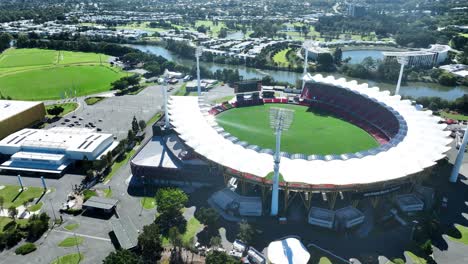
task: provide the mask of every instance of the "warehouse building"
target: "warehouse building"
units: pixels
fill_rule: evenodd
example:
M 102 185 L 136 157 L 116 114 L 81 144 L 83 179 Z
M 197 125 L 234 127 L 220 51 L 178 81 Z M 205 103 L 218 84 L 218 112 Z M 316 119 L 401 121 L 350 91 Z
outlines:
M 43 120 L 46 112 L 44 104 L 40 102 L 18 101 L 10 100 L 0 100 L 0 140 L 11 134 L 19 130 L 33 125 Z
M 62 174 L 67 167 L 75 161 L 80 160 L 97 160 L 115 148 L 118 144 L 113 138 L 112 134 L 96 133 L 94 129 L 59 127 L 56 127 L 45 130 L 33 129 L 23 129 L 8 136 L 0 141 L 0 154 L 9 155 L 10 159 L 0 165 L 0 170 L 24 171 L 57 174 Z

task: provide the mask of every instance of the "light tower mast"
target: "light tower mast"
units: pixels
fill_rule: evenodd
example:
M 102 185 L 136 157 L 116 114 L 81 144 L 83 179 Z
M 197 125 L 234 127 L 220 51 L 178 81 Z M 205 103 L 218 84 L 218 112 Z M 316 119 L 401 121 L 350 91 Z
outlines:
M 276 145 L 274 157 L 274 172 L 272 192 L 271 211 L 271 216 L 276 216 L 278 213 L 279 187 L 279 171 L 281 155 L 280 154 L 281 139 L 281 135 L 283 131 L 287 131 L 290 127 L 293 121 L 294 115 L 294 110 L 282 108 L 272 107 L 270 110 L 270 124 L 271 128 L 275 131 L 276 137 Z
M 199 59 L 203 52 L 203 47 L 199 46 L 197 46 L 195 52 L 196 59 L 197 73 L 197 95 L 200 96 L 201 96 L 200 77 L 200 70 Z
M 302 46 L 305 52 L 304 59 L 303 77 L 302 88 L 303 89 L 305 85 L 305 82 L 304 77 L 306 76 L 308 68 L 308 57 L 309 49 L 315 45 L 313 41 L 309 40 L 305 40 Z
M 458 178 L 459 172 L 460 169 L 463 161 L 464 155 L 468 141 L 468 127 L 466 127 L 465 130 L 462 142 L 459 148 L 459 149 L 454 165 L 449 181 L 456 184 Z
M 405 65 L 407 65 L 409 61 L 409 57 L 403 56 L 398 56 L 397 59 L 398 63 L 402 64 L 401 65 L 400 72 L 399 71 L 399 76 L 395 92 L 395 95 L 399 95 L 399 92 L 401 84 L 403 73 Z
M 163 74 L 163 89 L 164 105 L 165 121 L 164 128 L 168 129 L 169 127 L 169 122 L 168 103 L 168 97 L 167 86 L 169 74 L 169 72 L 166 68 Z

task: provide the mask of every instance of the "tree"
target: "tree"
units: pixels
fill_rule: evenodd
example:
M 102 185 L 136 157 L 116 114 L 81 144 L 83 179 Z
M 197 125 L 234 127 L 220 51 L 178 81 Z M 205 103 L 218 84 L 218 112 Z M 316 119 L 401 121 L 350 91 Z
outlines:
M 336 47 L 336 49 L 334 51 L 333 55 L 334 63 L 338 65 L 340 65 L 342 60 L 342 51 L 340 47 Z
M 317 57 L 317 70 L 320 71 L 333 71 L 334 69 L 334 60 L 331 54 L 329 53 L 319 53 Z
M 215 247 L 217 248 L 221 247 L 222 241 L 221 242 L 221 237 L 218 235 L 211 237 L 210 241 L 210 245 L 211 247 Z
M 28 221 L 27 229 L 28 231 L 28 238 L 30 241 L 34 241 L 41 237 L 48 229 L 49 227 L 49 222 L 50 218 L 46 213 L 42 213 L 39 215 L 33 215 Z
M 47 109 L 47 113 L 50 115 L 52 115 L 56 117 L 60 115 L 64 110 L 65 109 L 61 106 L 57 105 L 56 104 L 53 108 Z
M 173 227 L 169 229 L 169 233 L 168 236 L 169 240 L 173 246 L 177 248 L 182 246 L 182 238 L 180 233 L 177 227 Z
M 112 252 L 103 260 L 103 264 L 141 264 L 142 262 L 141 258 L 139 257 L 134 253 L 128 250 L 123 249 L 125 250 L 118 250 L 114 252 Z
M 144 226 L 142 232 L 138 238 L 138 246 L 141 252 L 141 255 L 145 263 L 154 263 L 161 258 L 161 254 L 163 250 L 161 243 L 159 228 L 157 224 L 153 223 L 152 224 Z
M 134 115 L 132 122 L 132 129 L 135 134 L 139 131 L 139 125 L 137 120 L 135 116 Z
M 213 228 L 218 220 L 219 219 L 219 215 L 216 210 L 212 208 L 207 208 L 203 207 L 201 208 L 195 212 L 195 216 L 201 223 L 206 225 L 210 228 Z
M 158 213 L 164 213 L 174 211 L 180 211 L 186 204 L 188 200 L 188 196 L 181 189 L 175 188 L 162 188 L 157 191 L 155 198 L 157 206 Z
M 11 206 L 8 208 L 8 212 L 9 216 L 15 220 L 18 213 L 18 211 L 15 206 Z
M 155 223 L 159 226 L 160 230 L 160 233 L 166 236 L 170 235 L 169 234 L 169 230 L 174 227 L 178 227 L 179 233 L 183 233 L 186 231 L 187 225 L 187 220 L 185 219 L 180 211 L 169 211 L 159 214 L 155 220 Z
M 135 138 L 135 133 L 131 128 L 128 132 L 127 137 L 127 139 L 130 145 L 131 144 L 134 142 Z
M 439 76 L 438 81 L 441 84 L 447 86 L 452 86 L 456 85 L 457 81 L 457 77 L 453 74 L 448 72 L 444 72 Z
M 249 223 L 245 221 L 243 221 L 239 223 L 239 232 L 237 236 L 239 239 L 248 244 L 251 243 L 253 238 L 255 234 L 255 231 Z
M 29 45 L 29 39 L 27 35 L 25 34 L 20 34 L 17 39 L 16 43 L 16 47 L 19 48 L 27 48 Z
M 228 255 L 225 252 L 213 251 L 206 256 L 205 263 L 208 264 L 221 264 L 219 263 L 226 264 L 236 264 L 240 262 L 234 258 Z
M 224 27 L 220 29 L 218 36 L 220 38 L 226 38 L 227 36 L 227 29 Z
M 0 34 L 0 52 L 1 52 L 6 49 L 10 47 L 10 43 L 13 38 L 12 37 L 9 33 L 4 33 Z
M 144 120 L 140 120 L 138 123 L 139 127 L 141 131 L 145 131 L 144 130 L 146 127 L 146 122 Z

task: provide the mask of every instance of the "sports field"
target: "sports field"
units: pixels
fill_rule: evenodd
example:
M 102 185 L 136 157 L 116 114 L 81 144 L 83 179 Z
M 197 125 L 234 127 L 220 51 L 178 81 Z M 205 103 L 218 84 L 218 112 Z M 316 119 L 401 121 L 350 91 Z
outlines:
M 108 66 L 108 56 L 103 54 L 63 51 L 35 49 L 9 49 L 0 54 L 0 92 L 5 97 L 9 96 L 14 99 L 23 100 L 36 100 L 59 99 L 63 97 L 74 95 L 80 96 L 109 90 L 111 83 L 125 75 L 120 69 Z
M 272 130 L 269 125 L 269 108 L 274 107 L 281 107 L 295 110 L 294 119 L 289 131 L 283 133 L 282 137 L 281 150 L 292 154 L 301 153 L 308 155 L 315 154 L 321 155 L 351 153 L 366 150 L 378 146 L 378 144 L 373 137 L 360 128 L 352 124 L 332 116 L 310 112 L 307 107 L 294 105 L 265 104 L 267 105 L 237 108 L 232 109 L 216 115 L 217 123 L 234 136 L 253 145 L 258 145 L 263 148 L 275 149 L 275 137 Z

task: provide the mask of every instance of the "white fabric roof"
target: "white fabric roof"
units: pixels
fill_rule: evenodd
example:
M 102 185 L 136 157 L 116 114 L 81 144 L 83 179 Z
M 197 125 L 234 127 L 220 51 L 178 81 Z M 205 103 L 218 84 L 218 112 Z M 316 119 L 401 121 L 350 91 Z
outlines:
M 267 252 L 269 261 L 274 264 L 307 264 L 310 258 L 310 254 L 304 246 L 298 239 L 294 238 L 287 238 L 285 239 L 271 242 L 268 247 Z
M 400 96 L 390 96 L 388 91 L 379 91 L 378 87 L 368 87 L 366 83 L 358 85 L 356 81 L 347 82 L 344 78 L 336 79 L 332 76 L 324 77 L 320 75 L 311 76 L 309 75 L 304 78 L 309 82 L 316 82 L 346 88 L 375 99 L 394 109 L 405 119 L 407 126 L 407 133 L 397 146 L 373 155 L 369 155 L 359 158 L 353 158 L 346 160 L 308 160 L 281 158 L 280 172 L 286 182 L 302 183 L 316 185 L 327 184 L 338 185 L 366 184 L 397 179 L 420 171 L 434 165 L 439 160 L 445 157 L 445 153 L 451 148 L 447 146 L 452 141 L 449 131 L 443 131 L 447 124 L 438 124 L 440 118 L 432 115 L 432 111 L 419 111 L 407 100 L 401 100 Z M 270 154 L 259 153 L 235 144 L 225 138 L 213 128 L 217 123 L 214 116 L 209 114 L 199 106 L 198 97 L 190 96 L 172 96 L 169 101 L 169 110 L 171 123 L 184 141 L 198 153 L 215 162 L 229 168 L 261 177 L 266 177 L 269 172 L 273 171 L 273 158 Z

